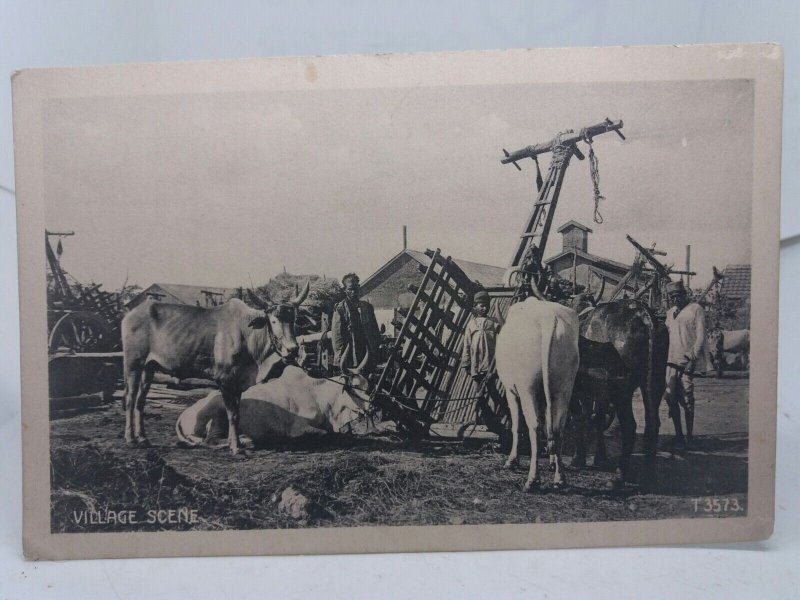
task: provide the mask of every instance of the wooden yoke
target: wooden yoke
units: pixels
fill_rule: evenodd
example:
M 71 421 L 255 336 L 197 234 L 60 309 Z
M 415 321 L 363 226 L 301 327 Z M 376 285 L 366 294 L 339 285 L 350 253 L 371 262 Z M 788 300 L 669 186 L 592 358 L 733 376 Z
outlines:
M 546 292 L 548 282 L 542 262 L 544 251 L 560 194 L 566 169 L 573 154 L 583 161 L 584 156 L 577 146 L 577 142 L 584 141 L 590 145 L 594 136 L 613 131 L 625 139 L 620 130 L 623 125 L 621 120 L 614 122 L 608 119 L 601 123 L 584 128 L 577 134 L 572 130 L 561 132 L 548 142 L 529 146 L 511 153 L 504 150 L 505 158 L 501 159 L 502 164 L 512 163 L 518 170 L 522 170 L 517 162 L 528 157 L 536 161 L 538 170 L 538 155 L 548 152 L 553 152 L 546 179 L 538 188 L 536 201 L 527 220 L 509 267 L 509 280 L 513 274 L 517 275 L 517 286 L 529 288 L 528 292 L 538 296 Z
M 671 275 L 680 274 L 696 275 L 696 272 L 675 270 L 671 267 L 666 266 L 655 256 L 665 256 L 666 252 L 644 247 L 628 234 L 625 238 L 633 245 L 637 253 L 631 268 L 611 293 L 609 301 L 615 300 L 621 297 L 625 289 L 633 282 L 638 288 L 638 279 L 641 274 L 650 274 L 650 279 L 642 288 L 635 292 L 634 298 L 639 299 L 643 298 L 645 294 L 649 292 L 649 299 L 648 304 L 650 308 L 658 312 L 660 308 L 663 283 L 671 280 Z M 651 268 L 645 267 L 648 262 Z

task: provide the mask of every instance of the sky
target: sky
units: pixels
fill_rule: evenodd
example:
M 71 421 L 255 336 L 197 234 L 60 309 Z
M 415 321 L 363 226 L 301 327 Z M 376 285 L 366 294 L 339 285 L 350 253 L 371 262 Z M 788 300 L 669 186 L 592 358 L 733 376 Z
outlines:
M 599 160 L 602 224 L 593 223 L 593 193 L 587 161 L 571 160 L 545 254 L 556 254 L 562 246 L 556 228 L 571 218 L 592 228 L 588 251 L 629 264 L 635 253 L 624 234 L 668 252 L 665 262 L 683 269 L 686 244 L 692 244 L 693 288 L 710 280 L 712 267 L 749 262 L 752 189 L 753 127 L 753 89 L 750 80 L 460 86 L 75 98 L 51 100 L 44 107 L 45 222 L 49 230 L 73 230 L 77 235 L 64 240 L 63 266 L 80 282 L 98 282 L 111 291 L 126 281 L 144 286 L 156 282 L 219 286 L 258 285 L 282 270 L 338 277 L 353 270 L 365 278 L 402 249 L 402 225 L 408 225 L 410 249 L 441 248 L 445 255 L 507 267 L 535 197 L 534 162 L 524 160 L 522 172 L 499 162 L 503 151 L 550 140 L 557 132 L 594 124 L 607 118 L 624 120 L 625 142 L 612 133 L 595 137 L 594 148 Z

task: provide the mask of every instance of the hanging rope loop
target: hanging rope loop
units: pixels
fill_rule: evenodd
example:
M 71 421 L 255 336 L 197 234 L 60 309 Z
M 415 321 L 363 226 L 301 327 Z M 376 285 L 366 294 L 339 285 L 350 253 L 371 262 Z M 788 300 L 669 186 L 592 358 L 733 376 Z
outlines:
M 594 200 L 594 211 L 593 218 L 595 223 L 602 224 L 604 220 L 599 209 L 601 199 L 605 201 L 605 197 L 601 194 L 599 186 L 600 181 L 599 170 L 599 162 L 593 148 L 593 139 L 585 128 L 581 132 L 581 137 L 587 144 L 589 148 L 588 157 L 589 160 L 590 174 L 593 186 Z

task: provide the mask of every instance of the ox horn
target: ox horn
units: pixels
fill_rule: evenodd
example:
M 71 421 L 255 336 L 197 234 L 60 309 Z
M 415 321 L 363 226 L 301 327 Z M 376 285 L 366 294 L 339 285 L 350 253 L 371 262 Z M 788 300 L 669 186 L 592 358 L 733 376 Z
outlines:
M 370 357 L 370 351 L 368 347 L 366 349 L 365 355 L 361 362 L 356 369 L 356 372 L 360 374 L 367 365 Z
M 268 296 L 262 297 L 250 289 L 247 289 L 248 295 L 252 303 L 264 310 L 269 310 L 272 306 L 271 301 Z
M 351 347 L 348 343 L 340 358 L 339 365 L 340 370 L 344 373 L 346 368 L 346 362 L 350 354 Z
M 358 366 L 354 369 L 350 369 L 349 372 L 354 375 L 361 375 L 364 368 L 366 367 L 369 360 L 370 352 L 367 346 L 364 357 Z
M 305 300 L 308 295 L 310 287 L 310 279 L 308 279 L 303 289 L 300 293 L 295 295 L 292 299 L 289 300 L 289 303 L 297 307 Z

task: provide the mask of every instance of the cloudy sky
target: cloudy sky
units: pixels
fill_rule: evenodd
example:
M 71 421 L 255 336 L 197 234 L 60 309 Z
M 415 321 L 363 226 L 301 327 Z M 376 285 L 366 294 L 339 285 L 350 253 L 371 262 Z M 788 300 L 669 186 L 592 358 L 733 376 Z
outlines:
M 603 225 L 595 224 L 588 161 L 571 161 L 555 217 L 547 254 L 558 252 L 562 241 L 554 229 L 571 218 L 592 227 L 589 252 L 629 263 L 635 255 L 624 234 L 669 252 L 666 262 L 683 266 L 686 244 L 692 244 L 692 264 L 698 285 L 710 279 L 712 265 L 749 262 L 752 187 L 753 89 L 749 80 L 531 85 L 301 91 L 67 99 L 49 102 L 45 108 L 45 205 L 48 230 L 74 230 L 77 236 L 64 240 L 63 266 L 82 282 L 96 281 L 113 290 L 126 278 L 145 287 L 153 282 L 232 286 L 264 281 L 281 270 L 339 276 L 352 269 L 366 277 L 402 248 L 401 226 L 408 225 L 410 248 L 438 248 L 455 257 L 503 266 L 508 264 L 536 193 L 534 162 L 525 160 L 522 172 L 499 163 L 502 152 L 551 139 L 558 131 L 598 123 L 606 117 L 624 120 L 627 142 L 610 133 L 597 137 L 594 146 L 599 159 Z

